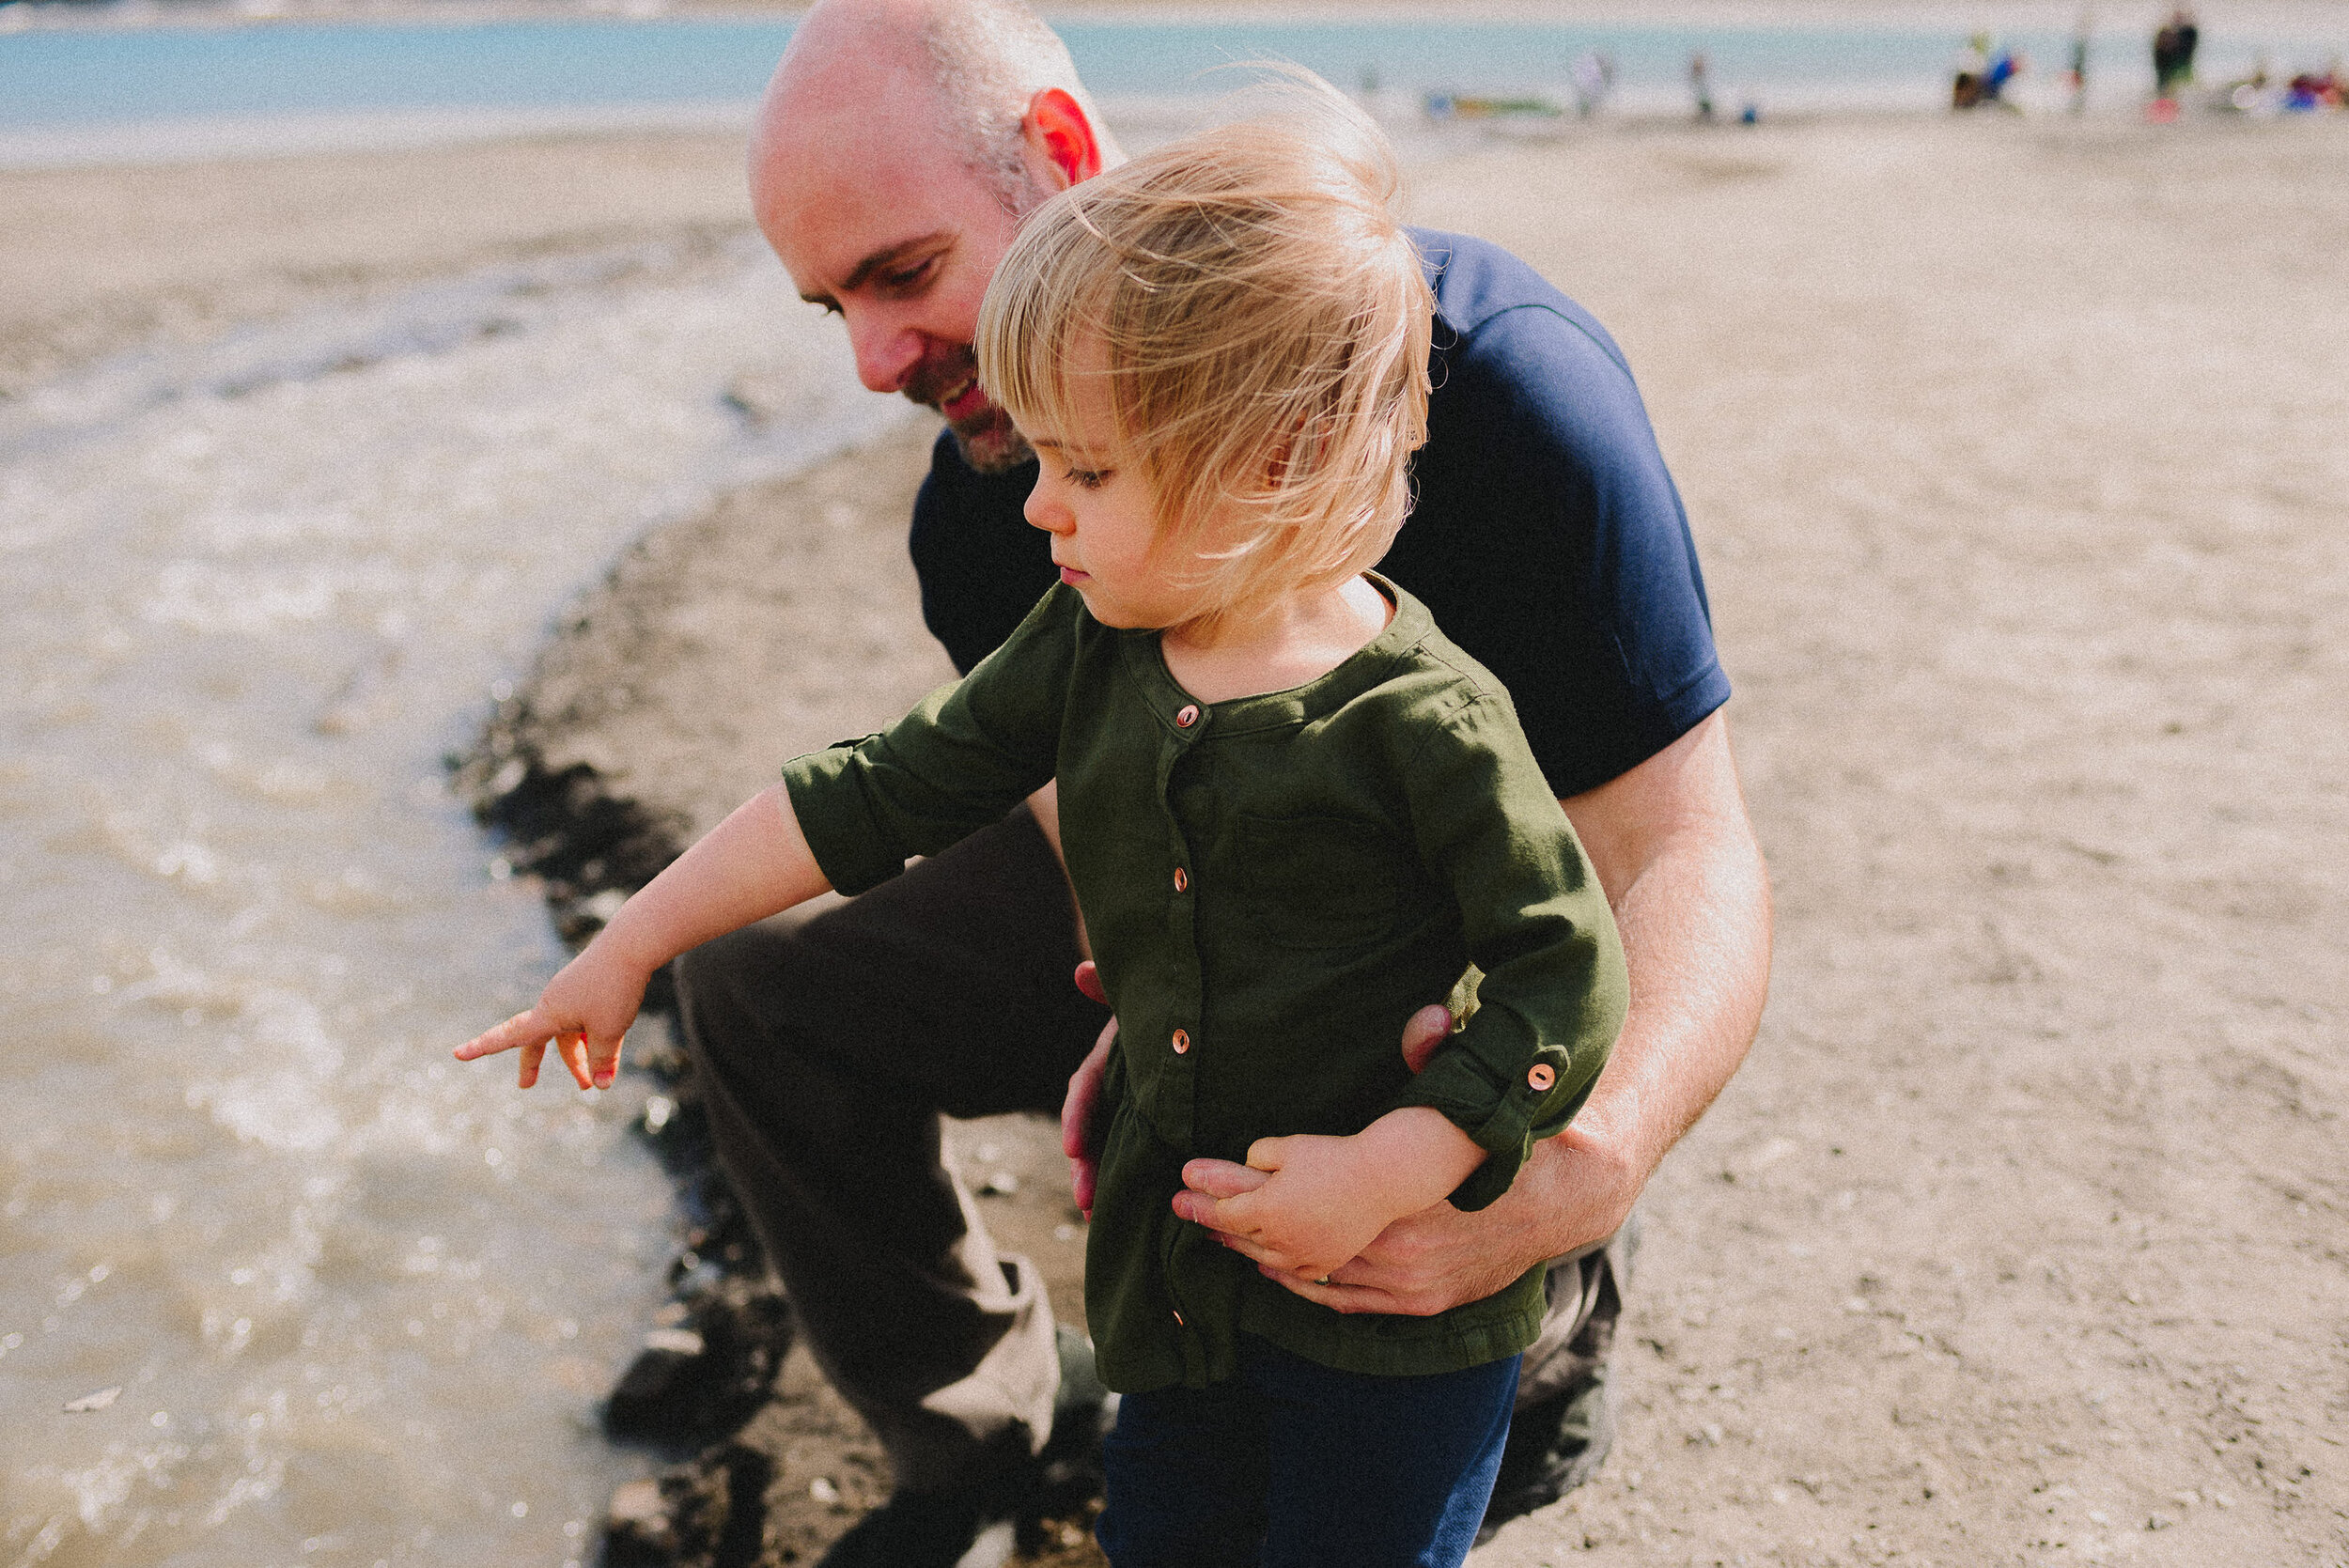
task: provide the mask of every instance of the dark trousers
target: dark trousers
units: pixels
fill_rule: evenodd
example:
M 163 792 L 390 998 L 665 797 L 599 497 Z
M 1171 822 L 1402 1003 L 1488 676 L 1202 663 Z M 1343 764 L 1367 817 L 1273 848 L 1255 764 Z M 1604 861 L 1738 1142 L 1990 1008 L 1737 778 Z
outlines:
M 1050 1312 L 1034 1266 L 995 1250 L 969 1194 L 941 1164 L 939 1117 L 1058 1111 L 1068 1077 L 1092 1047 L 1109 1014 L 1078 993 L 1071 977 L 1079 958 L 1073 901 L 1056 857 L 1025 808 L 864 895 L 748 928 L 686 955 L 677 967 L 681 1024 L 707 1095 L 720 1158 L 770 1255 L 817 1362 L 884 1443 L 899 1488 L 926 1491 L 984 1481 L 986 1468 L 1045 1442 L 1059 1375 Z M 1526 1360 L 1527 1397 L 1547 1397 L 1585 1379 L 1604 1352 L 1615 1297 L 1604 1251 L 1552 1265 L 1550 1319 Z
M 1518 1376 L 1518 1358 L 1432 1376 L 1374 1376 L 1331 1370 L 1246 1334 L 1237 1376 L 1201 1390 L 1177 1387 L 1125 1397 L 1105 1445 L 1107 1504 L 1096 1534 L 1114 1568 L 1452 1568 L 1462 1561 L 1473 1542 L 1499 1468 Z

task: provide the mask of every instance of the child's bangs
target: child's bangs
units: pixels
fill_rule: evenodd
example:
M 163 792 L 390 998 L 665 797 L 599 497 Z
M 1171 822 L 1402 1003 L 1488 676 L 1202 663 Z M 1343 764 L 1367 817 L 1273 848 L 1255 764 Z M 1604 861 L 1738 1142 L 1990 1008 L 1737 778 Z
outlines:
M 1070 205 L 1057 204 L 1043 209 L 1020 230 L 983 301 L 974 346 L 983 388 L 1025 433 L 1057 435 L 1075 424 L 1075 391 L 1067 349 L 1097 327 L 1106 268 L 1099 240 Z

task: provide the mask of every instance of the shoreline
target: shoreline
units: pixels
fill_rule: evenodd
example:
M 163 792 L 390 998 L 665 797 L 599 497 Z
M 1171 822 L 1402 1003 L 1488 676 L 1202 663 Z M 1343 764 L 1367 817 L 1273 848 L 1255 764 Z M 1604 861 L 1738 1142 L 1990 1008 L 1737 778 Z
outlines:
M 645 136 L 746 135 L 756 106 L 752 101 L 705 101 L 672 103 L 519 108 L 450 108 L 182 117 L 77 127 L 0 129 L 0 177 L 285 163 L 340 156 L 365 157 L 564 142 L 619 142 Z M 1410 110 L 1382 116 L 1408 166 L 1473 152 L 1479 144 L 1579 140 L 1688 129 L 1704 133 L 1740 133 L 1739 107 L 1750 101 L 1773 127 L 1937 121 L 1952 117 L 1944 83 L 1921 82 L 1817 87 L 1719 88 L 1717 118 L 1708 126 L 1696 122 L 1680 90 L 1652 87 L 1623 88 L 1603 113 L 1580 119 L 1563 106 L 1555 116 L 1441 119 Z M 1199 124 L 1214 104 L 1205 94 L 1105 99 L 1102 116 L 1138 148 Z M 2334 117 L 2325 113 L 2244 112 L 2225 107 L 2211 87 L 2179 120 L 2159 127 L 2167 135 L 2190 136 L 2199 131 L 2255 129 L 2280 134 Z M 2143 100 L 2108 95 L 2080 115 L 2026 96 L 2005 115 L 1983 109 L 1971 116 L 1984 122 L 2132 127 L 2147 122 Z

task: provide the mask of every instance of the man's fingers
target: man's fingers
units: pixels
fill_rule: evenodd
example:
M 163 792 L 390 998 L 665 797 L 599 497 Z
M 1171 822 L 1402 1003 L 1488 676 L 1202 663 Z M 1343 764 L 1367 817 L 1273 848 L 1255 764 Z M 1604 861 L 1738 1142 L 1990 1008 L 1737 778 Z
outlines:
M 1260 1270 L 1267 1278 L 1301 1297 L 1345 1313 L 1379 1312 L 1393 1313 L 1399 1310 L 1394 1298 L 1384 1291 L 1348 1284 L 1333 1273 L 1327 1284 L 1283 1269 L 1260 1265 Z
M 1097 1157 L 1101 1140 L 1095 1124 L 1099 1104 L 1100 1089 L 1105 1078 L 1110 1051 L 1116 1036 L 1116 1020 L 1112 1017 L 1102 1031 L 1096 1044 L 1070 1078 L 1061 1117 L 1064 1154 L 1075 1161 Z
M 1290 1260 L 1283 1254 L 1253 1238 L 1226 1232 L 1218 1232 L 1215 1237 L 1222 1246 L 1248 1258 L 1263 1269 L 1275 1274 L 1289 1272 Z
M 1407 1067 L 1414 1076 L 1423 1070 L 1436 1049 L 1452 1032 L 1454 1021 L 1450 1011 L 1442 1004 L 1431 1004 L 1419 1010 L 1408 1020 L 1403 1032 L 1401 1048 Z
M 1275 1172 L 1283 1168 L 1288 1139 L 1277 1137 L 1257 1139 L 1247 1151 L 1246 1169 L 1260 1172 Z
M 1089 1220 L 1092 1215 L 1097 1176 L 1097 1162 L 1089 1157 L 1072 1157 L 1070 1160 L 1073 1202 L 1081 1214 Z
M 1108 1005 L 1108 998 L 1099 977 L 1097 963 L 1087 958 L 1076 967 L 1074 977 L 1075 983 L 1080 991 L 1097 1003 Z
M 518 1077 L 518 1087 L 526 1090 L 536 1086 L 547 1047 L 546 1042 L 539 1041 L 523 1046 L 521 1052 Z

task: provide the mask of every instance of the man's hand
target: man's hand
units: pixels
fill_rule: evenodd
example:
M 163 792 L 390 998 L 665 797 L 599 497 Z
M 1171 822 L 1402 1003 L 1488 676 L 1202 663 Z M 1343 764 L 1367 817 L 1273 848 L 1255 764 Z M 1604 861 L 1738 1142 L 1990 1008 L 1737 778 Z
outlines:
M 1070 1160 L 1074 1204 L 1090 1219 L 1106 1127 L 1100 1124 L 1100 1095 L 1110 1051 L 1117 1036 L 1117 1021 L 1113 1016 L 1102 1030 L 1097 1043 L 1070 1079 L 1061 1117 L 1064 1152 Z M 1078 966 L 1074 976 L 1080 991 L 1106 1006 L 1108 1000 L 1094 962 L 1088 958 Z

